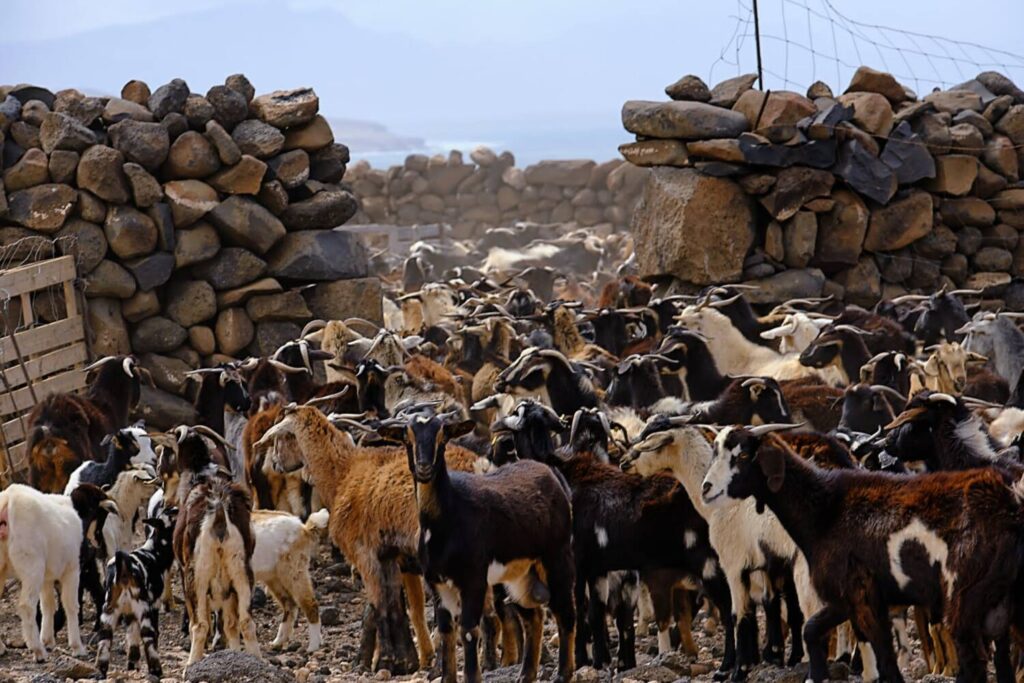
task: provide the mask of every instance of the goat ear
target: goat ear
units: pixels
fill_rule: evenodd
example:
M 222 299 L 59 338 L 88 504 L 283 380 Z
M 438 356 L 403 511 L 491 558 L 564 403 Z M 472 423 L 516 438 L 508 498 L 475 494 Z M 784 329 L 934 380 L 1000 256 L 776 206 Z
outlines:
M 380 425 L 377 430 L 379 436 L 386 440 L 401 443 L 406 443 L 407 429 L 404 425 Z
M 447 440 L 451 440 L 472 432 L 475 427 L 475 422 L 472 420 L 465 420 L 458 422 L 444 425 L 444 434 Z
M 784 455 L 781 449 L 773 446 L 762 445 L 758 450 L 756 457 L 758 461 L 762 471 L 766 478 L 769 491 L 774 493 L 779 491 L 784 481 L 785 465 Z

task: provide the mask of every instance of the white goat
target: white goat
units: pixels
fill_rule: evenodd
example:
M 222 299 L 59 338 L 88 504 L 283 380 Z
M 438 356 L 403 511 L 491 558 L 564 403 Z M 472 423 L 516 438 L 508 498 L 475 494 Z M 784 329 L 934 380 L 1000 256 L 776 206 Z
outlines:
M 271 648 L 280 648 L 290 642 L 296 617 L 300 608 L 309 622 L 309 642 L 306 651 L 313 652 L 321 647 L 321 630 L 318 607 L 309 572 L 310 560 L 329 521 L 328 509 L 322 509 L 309 516 L 305 524 L 296 516 L 280 511 L 258 510 L 251 513 L 255 543 L 252 559 L 252 568 L 256 581 L 265 584 L 282 609 L 282 620 Z
M 118 513 L 108 515 L 104 524 L 102 532 L 106 547 L 108 560 L 118 551 L 130 551 L 133 547 L 134 522 L 139 511 L 144 505 L 148 506 L 154 493 L 160 488 L 161 480 L 151 466 L 130 469 L 119 474 L 114 484 L 108 489 L 108 495 L 117 505 Z
M 787 314 L 779 326 L 765 331 L 760 334 L 761 338 L 768 340 L 779 339 L 779 352 L 783 354 L 792 353 L 800 353 L 807 348 L 818 335 L 822 329 L 832 322 L 832 317 L 817 317 L 801 312 Z
M 679 324 L 702 335 L 712 342 L 708 346 L 721 373 L 733 376 L 755 375 L 772 377 L 777 380 L 796 379 L 808 377 L 818 377 L 830 384 L 838 384 L 842 379 L 832 368 L 817 369 L 802 365 L 797 354 L 782 355 L 770 348 L 750 342 L 732 323 L 728 317 L 713 307 L 693 305 L 687 307 L 675 318 Z
M 60 600 L 67 616 L 68 642 L 73 655 L 81 657 L 88 654 L 80 635 L 78 592 L 80 576 L 80 552 L 83 540 L 82 521 L 68 496 L 42 493 L 28 486 L 13 484 L 0 493 L 0 592 L 8 575 L 13 574 L 22 586 L 17 608 L 25 643 L 37 662 L 45 660 L 46 648 L 55 646 L 54 624 L 56 584 L 60 583 Z M 41 601 L 42 631 L 36 624 L 36 610 Z M 0 655 L 6 650 L 0 641 Z

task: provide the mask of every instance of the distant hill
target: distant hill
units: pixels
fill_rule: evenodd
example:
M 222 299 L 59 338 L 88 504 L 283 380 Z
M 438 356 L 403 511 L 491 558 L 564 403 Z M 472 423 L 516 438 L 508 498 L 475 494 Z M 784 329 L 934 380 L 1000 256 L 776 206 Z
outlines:
M 425 140 L 419 137 L 407 136 L 394 133 L 382 124 L 374 122 L 361 120 L 338 118 L 328 116 L 328 120 L 334 133 L 335 139 L 345 143 L 354 154 L 359 154 L 371 152 L 388 152 L 414 150 L 426 148 Z

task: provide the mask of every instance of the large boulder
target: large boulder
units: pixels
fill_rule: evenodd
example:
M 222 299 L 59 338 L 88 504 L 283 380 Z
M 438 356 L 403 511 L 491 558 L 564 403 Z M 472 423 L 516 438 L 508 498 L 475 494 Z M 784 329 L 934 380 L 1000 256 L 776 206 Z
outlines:
M 735 137 L 747 130 L 749 126 L 747 119 L 742 113 L 700 102 L 686 101 L 659 102 L 632 100 L 622 106 L 622 123 L 629 132 L 648 137 L 692 140 Z
M 818 216 L 818 229 L 814 260 L 815 264 L 825 267 L 841 265 L 855 265 L 860 255 L 867 230 L 870 213 L 864 202 L 856 193 L 843 188 L 834 190 L 832 197 L 834 204 L 832 209 Z
M 213 119 L 229 131 L 245 119 L 248 113 L 248 103 L 244 95 L 227 86 L 220 85 L 210 88 L 206 95 L 206 99 L 214 109 Z
M 81 152 L 97 142 L 97 137 L 95 133 L 74 118 L 62 113 L 53 112 L 46 115 L 41 124 L 39 135 L 43 151 L 49 154 L 55 150 L 66 150 Z
M 244 194 L 255 195 L 259 193 L 264 175 L 268 169 L 266 163 L 250 155 L 243 155 L 237 164 L 223 169 L 209 179 L 209 183 L 216 189 L 225 194 Z
M 63 254 L 70 254 L 75 256 L 77 271 L 80 276 L 88 273 L 94 269 L 104 257 L 108 249 L 108 245 L 103 229 L 96 224 L 77 218 L 73 218 L 68 221 L 56 236 L 58 245 Z
M 144 320 L 136 326 L 131 336 L 133 350 L 137 353 L 155 352 L 160 353 L 171 351 L 180 346 L 188 336 L 184 328 L 168 318 L 155 316 Z
M 290 290 L 274 294 L 254 296 L 246 303 L 246 312 L 252 321 L 258 323 L 269 321 L 293 321 L 302 322 L 310 320 L 313 316 L 299 290 Z
M 249 283 L 260 277 L 267 270 L 267 263 L 248 250 L 237 247 L 228 247 L 220 250 L 215 257 L 193 267 L 193 273 L 196 277 L 206 280 L 217 290 L 233 289 Z
M 909 99 L 906 91 L 902 85 L 889 73 L 875 70 L 866 66 L 861 66 L 856 70 L 846 91 L 847 93 L 854 92 L 870 92 L 882 95 L 894 106 Z
M 90 339 L 92 352 L 98 356 L 125 355 L 131 353 L 131 348 L 129 336 L 125 321 L 121 314 L 121 303 L 119 299 L 111 298 L 91 298 L 86 307 L 86 315 L 88 322 L 88 329 L 91 334 Z
M 249 154 L 261 159 L 269 158 L 279 153 L 284 145 L 285 137 L 281 131 L 274 127 L 259 120 L 251 119 L 242 122 L 236 126 L 230 135 L 240 151 L 244 154 Z
M 935 157 L 936 172 L 935 177 L 924 184 L 929 191 L 957 196 L 963 196 L 969 193 L 978 175 L 978 160 L 974 156 L 966 155 L 951 154 Z
M 12 166 L 3 171 L 3 182 L 7 192 L 11 192 L 50 182 L 49 161 L 46 154 L 41 149 L 33 148 L 27 150 L 20 160 Z M 59 179 L 54 182 L 61 182 Z
M 78 197 L 77 191 L 68 185 L 51 183 L 34 186 L 11 193 L 7 198 L 7 207 L 6 220 L 43 233 L 51 233 L 60 229 L 71 212 Z
M 190 93 L 190 89 L 185 81 L 181 79 L 174 79 L 168 83 L 157 88 L 148 99 L 148 107 L 157 119 L 162 119 L 168 114 L 174 112 L 181 112 Z
M 124 265 L 133 275 L 141 291 L 151 291 L 167 282 L 173 273 L 175 261 L 172 253 L 159 251 L 149 255 L 125 261 Z
M 821 295 L 826 279 L 822 271 L 815 268 L 789 269 L 764 278 L 748 281 L 744 284 L 752 285 L 753 289 L 746 291 L 744 296 L 750 303 L 759 304 L 776 303 L 796 298 L 817 297 Z
M 165 170 L 171 177 L 185 179 L 197 179 L 204 178 L 216 172 L 220 167 L 220 160 L 216 150 L 209 140 L 199 132 L 190 130 L 177 137 L 171 146 L 165 166 Z
M 220 352 L 229 355 L 235 355 L 249 345 L 253 339 L 255 332 L 253 324 L 243 308 L 226 308 L 219 313 L 215 326 L 215 336 Z
M 279 240 L 285 235 L 286 229 L 280 220 L 255 201 L 246 197 L 236 195 L 227 198 L 209 213 L 209 220 L 219 228 L 220 235 L 227 243 L 248 248 L 259 254 L 264 254 Z
M 742 94 L 732 109 L 746 116 L 751 131 L 756 123 L 758 127 L 754 132 L 763 135 L 773 142 L 786 142 L 796 134 L 796 122 L 816 113 L 816 107 L 812 101 L 797 93 L 788 91 L 772 91 L 767 94 L 760 91 L 748 90 Z
M 215 256 L 221 247 L 219 236 L 213 226 L 205 222 L 198 222 L 189 228 L 176 231 L 174 252 L 176 268 L 183 268 L 209 259 Z
M 880 136 L 887 136 L 893 127 L 894 115 L 890 102 L 882 95 L 872 92 L 850 92 L 841 96 L 837 99 L 841 104 L 854 107 L 853 121 L 862 129 L 873 135 Z
M 299 88 L 295 89 L 277 91 L 257 97 L 250 102 L 250 110 L 261 120 L 273 126 L 283 129 L 301 125 L 309 122 L 317 115 L 319 108 L 319 99 L 312 88 Z
M 110 126 L 108 130 L 111 145 L 124 154 L 126 160 L 140 164 L 150 172 L 156 171 L 166 159 L 170 148 L 170 139 L 167 129 L 159 123 L 148 123 L 127 119 Z
M 730 108 L 736 103 L 741 95 L 752 88 L 754 83 L 758 80 L 757 74 L 743 74 L 726 80 L 719 83 L 712 88 L 710 94 L 710 104 L 720 107 Z
M 933 222 L 933 197 L 927 192 L 914 191 L 908 195 L 872 212 L 863 247 L 869 251 L 891 251 L 908 245 L 926 234 L 931 230 Z
M 354 196 L 345 190 L 332 190 L 320 191 L 308 199 L 290 203 L 281 214 L 281 221 L 290 230 L 328 229 L 342 225 L 355 215 L 358 209 L 358 204 Z
M 780 221 L 788 220 L 806 203 L 816 198 L 829 196 L 834 180 L 832 174 L 827 171 L 799 166 L 795 166 L 780 171 L 771 192 L 760 198 L 760 202 L 773 218 Z
M 103 298 L 126 299 L 132 296 L 136 291 L 137 285 L 132 275 L 119 264 L 111 260 L 103 259 L 84 279 L 84 294 L 90 298 Z
M 666 93 L 672 100 L 708 102 L 711 98 L 711 94 L 710 90 L 703 80 L 695 75 L 685 75 L 677 81 L 664 88 Z
M 113 206 L 108 212 L 104 226 L 106 237 L 112 251 L 121 259 L 129 259 L 150 253 L 156 248 L 158 237 L 155 224 L 147 215 L 130 206 Z
M 117 204 L 125 204 L 130 198 L 129 186 L 123 168 L 125 162 L 123 154 L 116 149 L 102 145 L 94 145 L 83 153 L 78 164 L 76 180 L 78 186 L 91 192 L 105 201 Z
M 383 324 L 382 293 L 380 282 L 376 277 L 370 277 L 319 283 L 305 293 L 305 297 L 310 310 L 315 318 L 327 320 L 342 320 L 353 317 L 357 317 L 379 324 Z
M 206 320 L 213 318 L 217 312 L 216 295 L 212 286 L 207 282 L 195 280 L 180 280 L 172 283 L 167 290 L 165 313 L 173 321 L 184 327 L 190 327 Z
M 596 165 L 594 161 L 579 159 L 575 160 L 557 160 L 541 161 L 526 168 L 524 172 L 527 183 L 538 185 L 548 184 L 565 187 L 582 187 L 587 185 L 591 174 Z
M 200 180 L 177 180 L 168 182 L 164 186 L 164 193 L 171 210 L 172 218 L 175 228 L 183 228 L 193 224 L 209 212 L 219 206 L 218 194 L 214 188 Z
M 334 142 L 334 136 L 329 124 L 323 116 L 318 115 L 307 124 L 289 129 L 285 134 L 284 151 L 299 149 L 311 152 L 330 145 Z
M 267 256 L 269 274 L 274 277 L 292 280 L 328 281 L 347 278 L 363 277 L 367 275 L 367 254 L 365 248 L 357 235 L 339 230 L 326 230 L 312 231 L 307 230 L 286 234 Z
M 692 169 L 657 168 L 651 170 L 641 198 L 634 212 L 631 228 L 636 246 L 637 262 L 642 276 L 671 275 L 696 285 L 738 281 L 741 276 L 746 255 L 753 243 L 755 235 L 755 214 L 751 200 L 736 183 L 729 179 L 705 176 Z
M 167 430 L 183 424 L 195 424 L 197 420 L 197 412 L 191 403 L 180 397 L 166 391 L 143 384 L 139 403 L 136 409 L 136 417 L 145 420 L 146 424 L 156 429 Z

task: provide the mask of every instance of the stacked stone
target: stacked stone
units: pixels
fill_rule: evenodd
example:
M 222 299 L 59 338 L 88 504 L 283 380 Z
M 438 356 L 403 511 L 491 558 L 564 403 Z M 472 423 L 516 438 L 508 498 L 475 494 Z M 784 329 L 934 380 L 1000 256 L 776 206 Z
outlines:
M 443 223 L 451 225 L 455 237 L 461 239 L 479 236 L 486 227 L 508 226 L 520 221 L 543 223 L 574 223 L 587 227 L 603 225 L 608 231 L 626 229 L 646 174 L 620 160 L 599 163 L 589 160 L 542 161 L 524 169 L 516 167 L 513 155 L 506 151 L 498 154 L 484 146 L 471 151 L 468 164 L 460 151 L 430 157 L 420 154 L 409 155 L 402 166 L 374 170 L 365 161 L 351 165 L 345 178 L 359 199 L 362 210 L 354 222 L 406 225 Z
M 257 96 L 244 75 L 235 75 L 201 95 L 193 92 L 178 78 L 152 91 L 143 81 L 127 82 L 119 97 L 90 97 L 72 88 L 58 92 L 27 85 L 0 88 L 0 139 L 3 143 L 3 174 L 0 186 L 0 246 L 35 236 L 56 239 L 59 251 L 75 256 L 87 306 L 87 321 L 94 355 L 136 353 L 164 393 L 183 394 L 186 370 L 228 359 L 267 353 L 300 333 L 301 325 L 314 317 L 380 316 L 379 284 L 361 279 L 367 276 L 367 255 L 355 236 L 335 229 L 357 213 L 357 201 L 342 182 L 349 156 L 348 148 L 335 142 L 329 124 L 318 112 L 319 98 L 309 87 Z
M 669 102 L 628 101 L 622 109 L 623 126 L 638 138 L 619 148 L 625 158 L 640 167 L 654 167 L 632 220 L 638 263 L 644 276 L 670 275 L 693 285 L 744 281 L 761 287 L 751 297 L 768 302 L 796 296 L 832 294 L 863 306 L 910 291 L 932 291 L 942 287 L 983 287 L 1017 310 L 1024 308 L 1024 285 L 1012 279 L 1024 275 L 1024 185 L 1024 92 L 1003 75 L 988 71 L 958 86 L 919 97 L 889 74 L 861 66 L 842 95 L 836 96 L 823 82 L 814 83 L 805 95 L 786 91 L 761 92 L 753 88 L 755 75 L 738 76 L 709 89 L 697 76 L 686 76 L 666 88 Z

